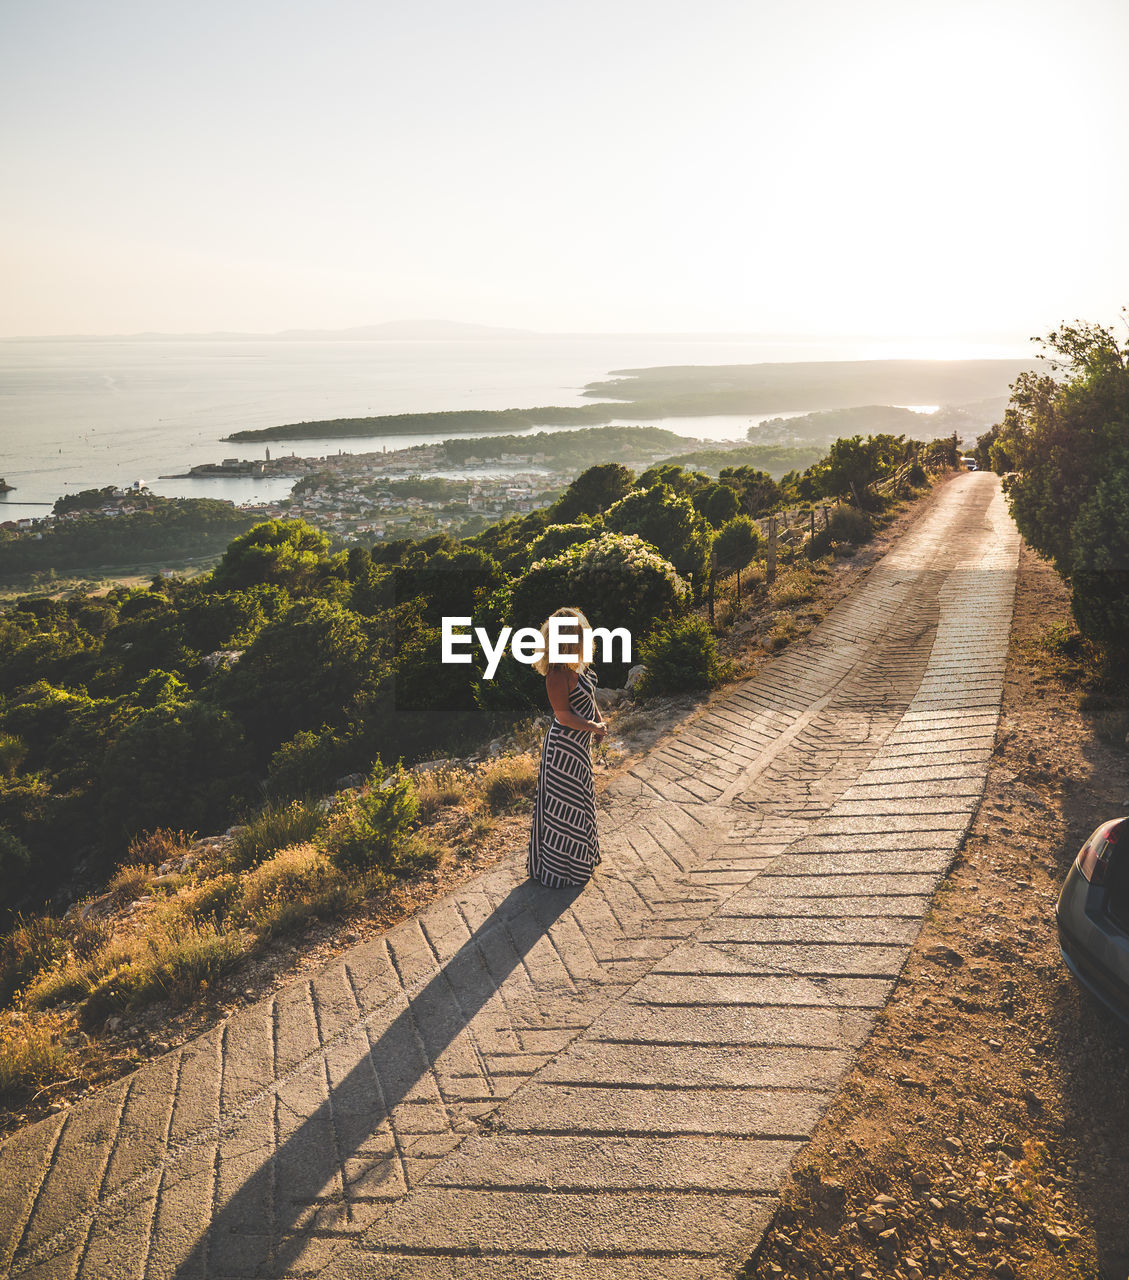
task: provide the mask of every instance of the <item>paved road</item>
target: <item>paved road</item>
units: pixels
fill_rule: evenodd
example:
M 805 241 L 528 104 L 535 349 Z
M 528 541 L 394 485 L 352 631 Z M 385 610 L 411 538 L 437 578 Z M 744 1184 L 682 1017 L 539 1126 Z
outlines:
M 27 1280 L 229 1280 L 244 1277 L 560 1280 L 729 1277 L 765 1229 L 781 1183 L 883 1005 L 978 803 L 996 730 L 1019 544 L 994 476 L 979 473 L 954 479 L 931 509 L 811 635 L 659 745 L 603 797 L 603 866 L 583 892 L 548 891 L 524 882 L 522 852 L 409 920 L 65 1113 L 18 1132 L 0 1148 L 0 1267 Z

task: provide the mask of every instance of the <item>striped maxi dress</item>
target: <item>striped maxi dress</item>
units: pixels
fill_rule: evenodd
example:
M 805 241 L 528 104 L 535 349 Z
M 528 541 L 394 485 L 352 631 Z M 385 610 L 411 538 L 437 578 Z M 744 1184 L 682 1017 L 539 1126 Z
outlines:
M 596 820 L 591 733 L 561 725 L 554 716 L 544 739 L 529 844 L 528 875 L 553 888 L 586 883 L 600 859 Z M 569 694 L 569 706 L 577 716 L 589 720 L 596 719 L 594 671 L 580 671 L 577 682 Z

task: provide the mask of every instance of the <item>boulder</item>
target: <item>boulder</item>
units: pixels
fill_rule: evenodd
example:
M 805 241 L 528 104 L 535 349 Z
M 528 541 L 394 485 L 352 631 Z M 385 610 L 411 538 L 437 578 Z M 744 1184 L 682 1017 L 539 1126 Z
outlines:
M 595 698 L 597 706 L 603 711 L 613 710 L 622 705 L 629 698 L 625 690 L 616 688 L 604 688 L 598 686 L 595 691 Z
M 646 671 L 646 667 L 642 664 L 637 664 L 629 669 L 625 683 L 625 689 L 629 692 L 633 693 Z

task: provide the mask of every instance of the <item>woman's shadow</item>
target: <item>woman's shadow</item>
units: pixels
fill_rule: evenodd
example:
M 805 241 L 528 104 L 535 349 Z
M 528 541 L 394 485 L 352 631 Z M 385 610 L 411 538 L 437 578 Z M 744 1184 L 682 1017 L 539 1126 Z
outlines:
M 286 1141 L 263 1153 L 262 1163 L 224 1203 L 176 1272 L 176 1280 L 202 1280 L 239 1276 L 272 1277 L 288 1272 L 311 1235 L 349 1237 L 353 1232 L 319 1230 L 312 1219 L 323 1190 L 345 1176 L 346 1161 L 365 1161 L 364 1148 L 393 1110 L 407 1099 L 433 1068 L 436 1058 L 455 1041 L 549 928 L 574 902 L 584 886 L 550 890 L 530 879 L 515 887 L 475 932 L 418 992 L 408 994 L 408 1003 L 320 1106 L 304 1119 Z M 389 1187 L 406 1195 L 395 1156 L 386 1159 Z M 239 1142 L 238 1133 L 228 1133 L 225 1142 Z M 373 1167 L 381 1164 L 380 1157 L 370 1157 Z

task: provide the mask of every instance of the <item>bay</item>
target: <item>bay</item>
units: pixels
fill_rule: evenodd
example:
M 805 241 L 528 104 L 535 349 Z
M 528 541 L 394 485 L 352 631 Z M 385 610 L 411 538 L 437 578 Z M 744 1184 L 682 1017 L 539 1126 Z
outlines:
M 758 363 L 764 361 L 868 358 L 894 350 L 835 340 L 802 342 L 781 339 L 595 335 L 452 341 L 108 340 L 0 340 L 0 474 L 16 489 L 0 497 L 0 518 L 41 514 L 60 494 L 141 479 L 163 496 L 205 496 L 255 502 L 285 496 L 292 482 L 284 479 L 156 479 L 226 457 L 263 457 L 264 446 L 224 444 L 222 437 L 236 430 L 331 418 L 462 409 L 494 409 L 584 403 L 583 387 L 615 370 L 661 365 Z M 471 433 L 449 431 L 442 434 L 277 442 L 271 452 L 313 456 L 397 448 Z M 662 426 L 702 438 L 741 438 L 752 417 L 663 421 Z

